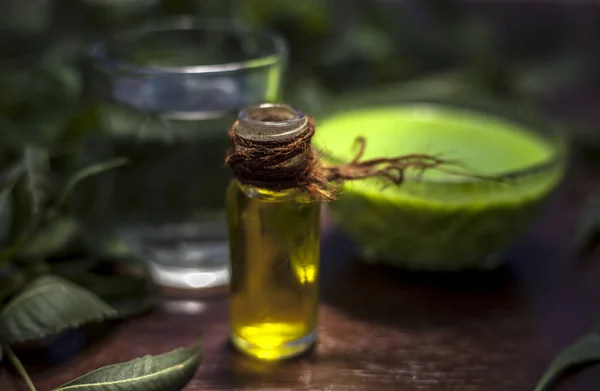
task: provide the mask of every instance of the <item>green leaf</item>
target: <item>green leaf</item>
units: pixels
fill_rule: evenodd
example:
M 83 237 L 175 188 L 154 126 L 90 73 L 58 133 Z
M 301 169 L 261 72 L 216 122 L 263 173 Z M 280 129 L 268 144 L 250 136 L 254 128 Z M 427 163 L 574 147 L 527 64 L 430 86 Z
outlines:
M 12 205 L 11 216 L 13 227 L 10 228 L 15 232 L 10 234 L 15 236 L 11 238 L 12 242 L 0 250 L 0 266 L 7 262 L 16 256 L 28 242 L 36 233 L 39 228 L 43 225 L 44 216 L 40 213 L 29 213 L 29 210 L 22 210 L 24 207 L 22 201 L 25 196 L 22 197 L 19 189 L 23 188 L 23 184 L 20 180 L 15 186 L 12 196 Z M 20 227 L 22 224 L 22 228 L 15 229 L 15 226 Z
M 579 367 L 585 364 L 597 363 L 600 362 L 600 334 L 593 332 L 578 340 L 563 350 L 552 362 L 536 386 L 534 391 L 545 391 L 550 389 L 556 379 L 569 370 Z
M 57 388 L 52 391 L 120 391 L 124 390 L 131 391 L 177 391 L 184 387 L 194 375 L 201 359 L 202 349 L 199 342 L 189 347 L 177 349 L 165 354 L 154 356 L 147 356 L 123 363 L 103 367 Z
M 119 318 L 127 318 L 141 314 L 151 309 L 157 304 L 159 297 L 158 289 L 147 278 L 131 275 L 114 275 L 106 276 L 86 272 L 82 273 L 75 273 L 71 275 L 64 274 L 63 276 L 78 285 L 83 286 L 105 301 L 119 312 Z
M 87 290 L 56 276 L 47 275 L 38 278 L 25 287 L 23 291 L 7 303 L 0 313 L 0 334 L 10 343 L 39 339 L 58 333 L 69 328 L 76 328 L 86 323 L 104 320 L 117 316 L 117 311 L 101 299 Z
M 38 229 L 27 241 L 26 245 L 19 252 L 19 256 L 31 258 L 45 259 L 51 256 L 54 256 L 63 252 L 73 243 L 77 237 L 79 227 L 74 219 L 67 216 L 62 215 L 56 218 L 51 219 Z
M 47 150 L 37 147 L 32 147 L 30 146 L 25 148 L 23 157 L 26 170 L 28 188 L 31 199 L 31 207 L 34 214 L 39 213 L 43 207 L 43 203 L 46 198 L 46 194 L 48 190 L 47 184 L 49 179 L 49 158 Z

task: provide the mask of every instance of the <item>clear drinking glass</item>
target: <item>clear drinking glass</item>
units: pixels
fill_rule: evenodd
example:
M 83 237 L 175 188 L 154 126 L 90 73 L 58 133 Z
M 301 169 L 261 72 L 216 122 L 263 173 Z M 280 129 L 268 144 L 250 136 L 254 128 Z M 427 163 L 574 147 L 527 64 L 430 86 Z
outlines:
M 85 224 L 88 238 L 104 251 L 114 254 L 126 250 L 147 260 L 153 275 L 160 285 L 178 288 L 206 288 L 227 284 L 229 280 L 227 234 L 225 219 L 225 193 L 230 176 L 223 163 L 229 143 L 228 130 L 240 109 L 251 104 L 278 100 L 287 47 L 282 38 L 273 32 L 243 27 L 227 22 L 199 20 L 185 17 L 151 24 L 133 31 L 124 32 L 93 46 L 89 94 L 99 129 L 89 134 L 81 151 L 81 160 L 91 163 L 123 157 L 128 160 L 126 164 L 88 179 L 81 185 L 75 198 L 78 211 Z

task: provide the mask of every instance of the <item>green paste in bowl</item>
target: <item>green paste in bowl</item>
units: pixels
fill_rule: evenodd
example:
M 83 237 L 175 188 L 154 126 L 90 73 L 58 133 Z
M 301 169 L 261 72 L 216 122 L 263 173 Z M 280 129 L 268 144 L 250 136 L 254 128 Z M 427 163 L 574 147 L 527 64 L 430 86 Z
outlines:
M 365 136 L 367 144 L 363 159 L 398 156 L 417 153 L 429 154 L 463 163 L 460 170 L 489 178 L 485 180 L 433 170 L 426 171 L 418 180 L 415 172 L 407 172 L 405 182 L 400 185 L 392 185 L 384 179 L 376 178 L 346 182 L 339 200 L 330 205 L 331 214 L 338 225 L 360 244 L 368 258 L 413 270 L 444 271 L 475 268 L 491 268 L 501 263 L 503 250 L 532 224 L 543 202 L 563 176 L 565 146 L 561 134 L 548 124 L 519 115 L 511 116 L 491 111 L 431 102 L 406 102 L 400 104 L 342 112 L 325 119 L 318 127 L 313 143 L 330 163 L 342 163 L 351 160 L 357 151 L 353 144 L 358 136 Z

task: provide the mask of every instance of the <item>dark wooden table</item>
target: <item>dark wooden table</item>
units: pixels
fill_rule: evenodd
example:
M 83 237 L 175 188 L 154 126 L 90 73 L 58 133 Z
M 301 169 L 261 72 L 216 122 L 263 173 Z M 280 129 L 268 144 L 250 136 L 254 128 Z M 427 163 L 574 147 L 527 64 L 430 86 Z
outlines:
M 160 353 L 194 341 L 200 329 L 204 329 L 205 353 L 203 364 L 185 390 L 231 390 L 432 391 L 531 391 L 550 360 L 565 346 L 591 327 L 600 317 L 600 258 L 577 259 L 570 248 L 573 228 L 583 201 L 600 176 L 600 166 L 577 164 L 528 238 L 511 252 L 508 266 L 494 272 L 436 276 L 405 273 L 385 267 L 363 265 L 354 259 L 352 245 L 333 229 L 325 228 L 322 255 L 322 304 L 320 315 L 319 342 L 313 354 L 293 361 L 273 364 L 254 361 L 233 352 L 227 345 L 228 329 L 225 294 L 220 294 L 200 300 L 166 302 L 155 312 L 120 325 L 103 342 L 92 346 L 69 362 L 34 375 L 39 390 L 48 390 L 96 367 L 128 360 L 142 355 Z M 600 391 L 600 366 L 579 373 L 562 382 L 556 390 L 583 391 Z M 18 390 L 17 384 L 3 372 L 0 376 L 0 391 Z

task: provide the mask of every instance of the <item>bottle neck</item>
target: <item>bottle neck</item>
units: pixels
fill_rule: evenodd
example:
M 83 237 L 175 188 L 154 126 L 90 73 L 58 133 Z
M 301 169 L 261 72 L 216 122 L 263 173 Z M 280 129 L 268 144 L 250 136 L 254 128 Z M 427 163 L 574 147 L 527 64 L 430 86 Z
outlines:
M 245 185 L 238 180 L 234 179 L 242 192 L 249 198 L 256 198 L 268 202 L 280 202 L 293 201 L 301 203 L 311 202 L 312 200 L 299 188 L 292 188 L 280 190 L 272 190 L 262 187 L 250 185 Z
M 308 130 L 308 119 L 306 115 L 288 105 L 268 103 L 249 107 L 240 112 L 234 131 L 240 138 L 257 143 L 284 143 L 289 142 L 299 137 Z
M 226 160 L 227 165 L 232 169 L 234 176 L 243 186 L 262 189 L 250 192 L 257 196 L 287 198 L 290 190 L 304 186 L 308 183 L 307 174 L 314 164 L 314 156 L 310 142 L 314 131 L 313 123 L 304 114 L 286 105 L 263 104 L 249 108 L 241 112 L 238 120 L 234 125 L 231 132 L 232 140 L 232 147 Z

